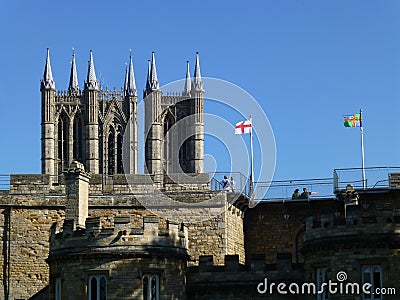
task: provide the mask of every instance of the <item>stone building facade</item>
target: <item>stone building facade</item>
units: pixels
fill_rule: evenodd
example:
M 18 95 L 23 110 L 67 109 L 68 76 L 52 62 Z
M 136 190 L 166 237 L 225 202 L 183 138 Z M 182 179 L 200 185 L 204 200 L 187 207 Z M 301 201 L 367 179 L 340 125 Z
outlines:
M 169 220 L 156 215 L 145 207 L 138 201 L 124 177 L 114 174 L 106 186 L 99 175 L 94 175 L 76 170 L 76 163 L 60 177 L 60 185 L 53 185 L 50 175 L 12 175 L 10 181 L 10 190 L 0 193 L 2 251 L 0 262 L 1 273 L 0 292 L 0 299 L 54 299 L 56 283 L 65 288 L 63 299 L 71 288 L 67 279 L 71 274 L 64 274 L 59 269 L 72 272 L 73 266 L 79 262 L 81 287 L 76 290 L 84 293 L 80 297 L 70 299 L 88 299 L 89 276 L 101 266 L 110 270 L 110 285 L 119 271 L 124 270 L 118 266 L 135 262 L 137 272 L 124 275 L 131 285 L 132 276 L 138 280 L 138 274 L 165 274 L 158 277 L 160 285 L 160 300 L 173 294 L 175 299 L 184 299 L 184 296 L 177 296 L 176 291 L 171 294 L 163 286 L 167 279 L 165 261 L 171 259 L 168 264 L 175 273 L 183 263 L 182 276 L 186 279 L 186 266 L 197 265 L 201 255 L 213 255 L 215 264 L 223 265 L 225 255 L 238 255 L 243 264 L 245 257 L 243 227 L 244 208 L 230 201 L 226 193 L 212 192 L 220 195 L 219 214 L 207 219 L 185 224 L 185 237 L 181 237 L 183 255 L 162 257 L 160 246 L 167 250 L 175 251 L 177 246 L 170 242 L 170 237 L 179 235 L 179 221 Z M 195 201 L 203 194 L 210 198 L 209 186 L 196 190 L 178 190 L 180 187 L 169 187 L 170 193 Z M 155 197 L 151 189 L 153 185 L 146 185 L 145 177 L 150 175 L 136 174 L 137 191 L 148 191 L 148 197 Z M 101 243 L 109 256 L 114 256 L 113 261 L 108 264 L 99 258 L 100 254 L 94 251 L 91 256 L 85 249 L 100 247 Z M 76 259 L 69 259 L 59 248 L 77 248 L 80 244 L 82 253 L 71 253 Z M 137 247 L 138 252 L 144 251 L 143 244 L 151 248 L 156 252 L 143 252 L 141 260 L 138 253 L 128 251 L 130 247 Z M 139 269 L 152 271 L 153 273 L 138 273 Z M 235 231 L 228 230 L 232 225 L 236 226 Z M 110 294 L 108 299 L 124 299 L 111 297 L 115 294 Z M 180 290 L 184 291 L 184 285 L 180 285 Z M 159 237 L 161 245 L 156 244 Z M 171 233 L 172 228 L 178 233 Z M 83 262 L 85 258 L 87 253 L 87 262 Z M 87 208 L 83 205 L 87 200 Z
M 246 263 L 240 263 L 237 256 L 227 255 L 222 266 L 214 263 L 212 255 L 200 257 L 198 265 L 189 267 L 187 273 L 188 278 L 187 295 L 190 299 L 347 299 L 398 299 L 400 290 L 399 258 L 400 240 L 400 220 L 399 207 L 400 203 L 399 174 L 390 174 L 389 188 L 376 188 L 356 191 L 359 197 L 357 204 L 347 204 L 340 191 L 336 199 L 316 200 L 290 200 L 271 203 L 260 203 L 255 208 L 246 210 L 244 221 Z M 333 284 L 331 290 L 326 286 L 329 282 Z M 282 292 L 277 291 L 280 283 Z M 366 292 L 362 290 L 366 283 Z

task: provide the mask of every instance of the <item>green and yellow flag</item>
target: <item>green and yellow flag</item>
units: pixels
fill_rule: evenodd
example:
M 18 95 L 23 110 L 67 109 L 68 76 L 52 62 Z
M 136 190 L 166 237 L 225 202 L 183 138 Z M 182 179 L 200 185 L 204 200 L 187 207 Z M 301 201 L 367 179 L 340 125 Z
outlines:
M 362 127 L 362 125 L 361 114 L 359 113 L 355 114 L 349 115 L 344 115 L 344 127 Z

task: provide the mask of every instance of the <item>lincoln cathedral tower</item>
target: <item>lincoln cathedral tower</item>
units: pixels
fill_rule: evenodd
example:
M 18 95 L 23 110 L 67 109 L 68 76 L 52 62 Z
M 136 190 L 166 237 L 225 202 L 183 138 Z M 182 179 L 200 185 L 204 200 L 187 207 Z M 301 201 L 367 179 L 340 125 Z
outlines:
M 132 56 L 126 69 L 124 86 L 121 91 L 102 89 L 96 76 L 92 51 L 90 55 L 87 74 L 83 89 L 79 85 L 74 52 L 72 58 L 68 90 L 57 90 L 51 68 L 49 51 L 48 49 L 43 79 L 41 83 L 42 105 L 42 174 L 58 175 L 67 169 L 73 161 L 80 161 L 89 173 L 106 175 L 121 174 L 138 174 L 138 93 L 136 87 Z M 148 64 L 148 71 L 146 85 L 143 95 L 145 110 L 145 172 L 152 174 L 159 174 L 183 172 L 188 173 L 201 173 L 203 169 L 204 135 L 203 113 L 204 93 L 200 71 L 199 58 L 197 53 L 193 80 L 191 81 L 188 62 L 186 76 L 181 92 L 162 94 L 158 80 L 154 52 Z M 176 124 L 176 130 L 169 130 Z

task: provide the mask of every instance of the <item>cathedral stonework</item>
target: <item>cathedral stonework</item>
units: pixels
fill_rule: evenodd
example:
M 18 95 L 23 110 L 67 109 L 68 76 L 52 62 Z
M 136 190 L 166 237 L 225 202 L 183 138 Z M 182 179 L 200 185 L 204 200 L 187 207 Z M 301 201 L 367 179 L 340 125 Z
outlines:
M 97 80 L 92 52 L 90 52 L 87 75 L 83 89 L 79 88 L 75 54 L 73 54 L 68 89 L 64 91 L 56 90 L 50 62 L 50 55 L 48 49 L 43 79 L 41 83 L 42 105 L 42 174 L 57 176 L 67 169 L 74 160 L 84 164 L 85 170 L 93 174 L 111 175 L 116 174 L 138 174 L 138 94 L 136 86 L 133 64 L 131 54 L 129 65 L 126 69 L 124 88 L 120 91 L 103 89 Z M 181 92 L 163 95 L 157 75 L 154 51 L 149 66 L 146 85 L 143 95 L 145 106 L 145 172 L 152 174 L 183 173 L 199 173 L 203 171 L 204 136 L 203 132 L 204 92 L 200 71 L 199 58 L 197 53 L 193 82 L 190 77 L 188 63 L 185 83 Z M 185 117 L 186 126 L 180 125 L 181 130 L 173 134 L 167 134 L 170 128 Z

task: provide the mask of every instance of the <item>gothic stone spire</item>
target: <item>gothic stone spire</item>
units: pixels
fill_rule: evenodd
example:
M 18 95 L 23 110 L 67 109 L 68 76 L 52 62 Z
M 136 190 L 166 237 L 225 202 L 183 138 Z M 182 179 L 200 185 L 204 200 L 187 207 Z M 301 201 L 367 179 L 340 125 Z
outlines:
M 130 55 L 130 60 L 129 67 L 126 71 L 125 86 L 124 90 L 126 96 L 137 96 L 137 93 L 135 81 L 133 66 L 132 57 L 132 52 Z
M 190 95 L 191 87 L 191 82 L 189 66 L 189 61 L 187 61 L 187 67 L 185 83 L 183 93 L 186 95 Z
M 128 67 L 126 62 L 125 64 L 125 74 L 124 85 L 123 92 L 124 90 L 124 95 L 126 94 L 128 82 Z
M 151 64 L 149 59 L 148 61 L 148 67 L 147 74 L 146 85 L 145 90 L 146 92 L 150 91 L 150 78 Z
M 42 83 L 42 87 L 45 89 L 51 89 L 55 90 L 55 82 L 53 78 L 51 67 L 50 60 L 49 48 L 47 48 L 47 52 L 45 68 Z
M 152 90 L 158 90 L 159 88 L 159 83 L 157 75 L 155 59 L 155 55 L 153 51 L 152 53 L 152 57 L 150 73 L 150 80 L 149 82 L 151 91 Z
M 86 85 L 87 89 L 92 90 L 98 90 L 98 83 L 95 72 L 93 59 L 92 50 L 90 50 L 90 58 L 89 62 L 87 78 Z
M 199 54 L 200 53 L 196 52 L 196 60 L 194 74 L 193 84 L 192 88 L 195 90 L 199 90 L 197 91 L 203 90 L 203 83 L 201 77 L 200 67 L 199 60 Z
M 79 93 L 79 86 L 77 74 L 76 66 L 74 48 L 73 51 L 71 66 L 70 77 L 68 91 L 71 93 Z

